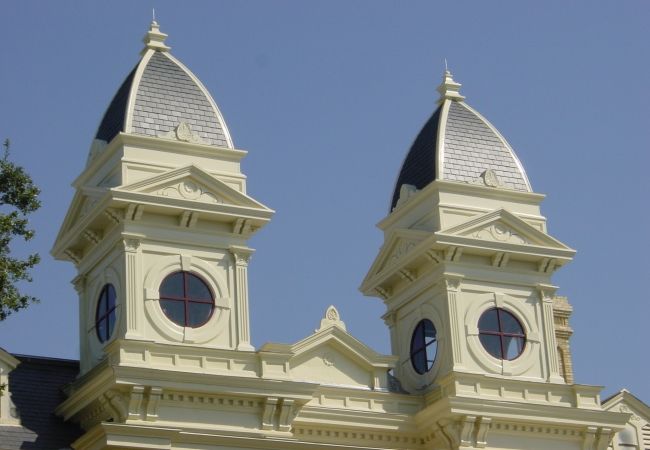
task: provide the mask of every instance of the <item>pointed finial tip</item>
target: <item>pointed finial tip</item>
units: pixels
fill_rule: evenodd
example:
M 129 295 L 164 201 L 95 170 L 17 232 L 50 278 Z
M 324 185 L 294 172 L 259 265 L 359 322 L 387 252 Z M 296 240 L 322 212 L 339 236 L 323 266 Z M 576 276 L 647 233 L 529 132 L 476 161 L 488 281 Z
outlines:
M 156 19 L 155 13 L 155 9 L 152 9 L 152 19 L 149 30 L 143 39 L 146 47 L 141 53 L 145 52 L 147 49 L 151 49 L 159 51 L 168 51 L 169 47 L 164 44 L 165 38 L 168 36 L 160 31 L 160 27 Z

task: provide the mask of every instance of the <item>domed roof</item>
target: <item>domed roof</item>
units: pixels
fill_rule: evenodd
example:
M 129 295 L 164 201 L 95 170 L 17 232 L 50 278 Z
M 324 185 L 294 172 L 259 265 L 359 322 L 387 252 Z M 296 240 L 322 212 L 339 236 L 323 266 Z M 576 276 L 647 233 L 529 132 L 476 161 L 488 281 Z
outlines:
M 164 44 L 165 34 L 160 32 L 158 24 L 154 21 L 144 40 L 146 46 L 142 53 L 142 58 L 126 78 L 118 90 L 105 113 L 94 139 L 108 143 L 120 132 L 156 137 L 170 138 L 175 132 L 177 139 L 225 148 L 234 148 L 228 129 L 216 104 L 209 93 L 196 76 L 168 52 L 169 48 Z
M 411 147 L 402 165 L 392 197 L 391 210 L 397 206 L 402 185 L 410 185 L 420 190 L 435 180 L 443 180 L 485 185 L 527 192 L 532 190 L 524 169 L 511 147 L 499 132 L 482 116 L 464 102 L 464 98 L 459 92 L 460 84 L 453 80 L 450 72 L 446 71 L 442 83 L 438 89 L 441 95 L 438 107 L 423 127 Z

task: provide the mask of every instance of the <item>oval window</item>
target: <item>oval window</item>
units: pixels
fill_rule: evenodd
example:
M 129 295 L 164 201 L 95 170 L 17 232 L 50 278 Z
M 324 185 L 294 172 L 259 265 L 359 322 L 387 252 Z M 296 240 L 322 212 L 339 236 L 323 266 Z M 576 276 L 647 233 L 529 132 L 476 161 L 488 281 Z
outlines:
M 102 289 L 99 296 L 97 304 L 95 320 L 95 327 L 97 336 L 100 342 L 105 342 L 110 339 L 115 326 L 116 316 L 116 293 L 112 284 L 106 284 Z
M 436 331 L 435 327 L 431 321 L 427 319 L 423 319 L 416 326 L 411 339 L 410 354 L 411 362 L 414 369 L 418 374 L 423 374 L 431 370 L 437 354 L 437 344 Z
M 181 271 L 170 274 L 166 277 L 161 284 L 159 292 L 160 305 L 164 313 L 170 320 L 178 325 L 185 327 L 197 328 L 205 324 L 211 318 L 214 308 L 214 299 L 210 289 L 204 281 L 196 275 L 185 271 Z
M 520 356 L 525 347 L 526 339 L 523 327 L 513 314 L 501 308 L 493 308 L 484 312 L 479 319 L 479 338 L 482 344 L 488 353 L 496 358 L 504 360 L 513 360 Z

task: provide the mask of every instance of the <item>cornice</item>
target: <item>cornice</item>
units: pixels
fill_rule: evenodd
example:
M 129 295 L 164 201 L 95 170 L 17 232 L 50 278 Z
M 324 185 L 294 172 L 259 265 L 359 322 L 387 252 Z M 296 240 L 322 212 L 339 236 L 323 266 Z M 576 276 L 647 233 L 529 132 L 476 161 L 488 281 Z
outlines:
M 460 182 L 435 180 L 421 190 L 417 192 L 404 204 L 397 207 L 386 217 L 379 222 L 376 226 L 384 231 L 393 225 L 410 211 L 416 208 L 419 204 L 432 196 L 436 198 L 442 193 L 454 193 L 463 194 L 471 196 L 510 201 L 535 205 L 539 205 L 546 196 L 543 194 L 483 186 Z

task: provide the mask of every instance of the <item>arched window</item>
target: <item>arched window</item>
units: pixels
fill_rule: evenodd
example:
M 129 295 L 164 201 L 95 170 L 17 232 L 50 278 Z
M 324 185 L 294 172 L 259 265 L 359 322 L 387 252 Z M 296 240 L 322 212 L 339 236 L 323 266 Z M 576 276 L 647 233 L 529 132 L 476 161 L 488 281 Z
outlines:
M 106 284 L 101 291 L 97 303 L 95 319 L 95 327 L 97 336 L 100 342 L 105 342 L 110 339 L 115 325 L 116 317 L 116 293 L 112 284 Z
M 486 351 L 496 358 L 506 360 L 512 360 L 520 356 L 524 349 L 526 340 L 525 334 L 523 328 L 520 323 L 513 314 L 501 308 L 493 308 L 484 312 L 479 319 L 479 338 Z
M 436 331 L 435 327 L 431 321 L 427 319 L 423 319 L 416 326 L 411 339 L 410 354 L 411 362 L 414 369 L 418 374 L 423 374 L 431 370 L 437 354 L 437 346 Z
M 159 295 L 161 308 L 165 314 L 170 320 L 178 325 L 185 327 L 197 328 L 206 323 L 210 318 L 214 309 L 214 299 L 211 291 L 207 284 L 195 274 L 184 271 L 180 271 L 168 275 L 163 281 L 160 286 Z

